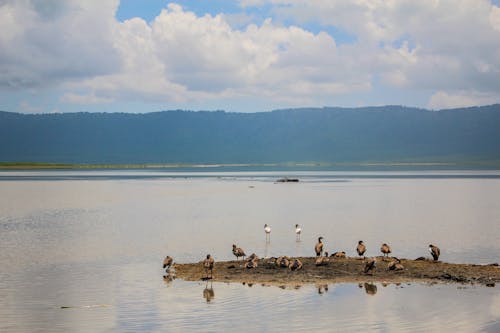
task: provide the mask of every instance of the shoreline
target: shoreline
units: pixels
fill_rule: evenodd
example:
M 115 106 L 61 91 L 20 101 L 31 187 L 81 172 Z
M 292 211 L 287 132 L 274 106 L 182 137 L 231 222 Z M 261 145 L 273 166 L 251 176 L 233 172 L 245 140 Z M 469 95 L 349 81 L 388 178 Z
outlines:
M 196 169 L 237 168 L 293 168 L 336 168 L 340 170 L 346 169 L 356 168 L 372 170 L 378 168 L 392 168 L 398 170 L 412 170 L 422 168 L 433 168 L 449 170 L 456 170 L 460 169 L 471 170 L 496 170 L 500 169 L 500 160 L 456 161 L 422 161 L 377 161 L 355 162 L 290 162 L 268 163 L 119 163 L 115 164 L 99 163 L 64 163 L 42 162 L 0 162 L 0 170 L 44 170 L 99 169 L 185 169 L 189 168 Z
M 376 256 L 377 266 L 369 275 L 362 272 L 366 261 L 358 258 L 331 258 L 327 266 L 315 266 L 315 257 L 299 257 L 303 265 L 302 269 L 295 271 L 285 268 L 278 267 L 268 259 L 260 259 L 258 267 L 250 269 L 244 267 L 244 261 L 238 260 L 216 262 L 211 281 L 222 282 L 256 283 L 269 285 L 286 286 L 302 284 L 331 283 L 360 283 L 369 282 L 392 283 L 405 283 L 409 282 L 475 284 L 493 287 L 500 282 L 500 267 L 496 264 L 483 265 L 446 263 L 441 261 L 400 259 L 404 269 L 399 271 L 389 270 L 387 265 L 392 261 L 392 257 L 386 260 Z M 171 272 L 166 278 L 174 277 L 187 281 L 194 281 L 207 280 L 202 261 L 197 263 L 175 263 Z

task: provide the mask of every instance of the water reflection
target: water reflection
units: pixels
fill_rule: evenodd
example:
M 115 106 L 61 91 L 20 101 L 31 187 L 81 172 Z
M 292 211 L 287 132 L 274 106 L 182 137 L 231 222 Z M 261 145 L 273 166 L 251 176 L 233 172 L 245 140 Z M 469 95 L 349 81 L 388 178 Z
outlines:
M 316 284 L 316 285 L 318 292 L 319 295 L 322 295 L 328 292 L 328 284 Z
M 211 280 L 209 284 L 208 280 L 203 291 L 203 298 L 207 301 L 205 302 L 209 303 L 214 299 L 215 295 L 212 284 L 212 282 Z
M 325 182 L 323 178 L 310 179 L 292 187 L 263 182 L 252 188 L 256 180 L 172 179 L 109 178 L 105 181 L 91 179 L 53 182 L 46 179 L 0 181 L 0 332 L 135 331 L 252 331 L 306 331 L 329 332 L 334 324 L 338 331 L 483 331 L 500 332 L 500 288 L 467 287 L 459 290 L 456 285 L 404 285 L 362 284 L 363 292 L 354 284 L 268 287 L 249 285 L 181 281 L 170 274 L 160 281 L 158 258 L 169 252 L 178 262 L 198 262 L 208 251 L 218 260 L 234 259 L 229 248 L 231 243 L 241 244 L 245 249 L 268 258 L 292 254 L 296 257 L 313 255 L 315 235 L 324 234 L 333 248 L 348 249 L 347 256 L 357 255 L 354 248 L 360 237 L 367 243 L 367 256 L 377 255 L 380 241 L 390 242 L 396 257 L 413 258 L 428 254 L 427 244 L 439 244 L 442 250 L 441 260 L 451 262 L 490 263 L 498 260 L 500 249 L 497 230 L 500 213 L 500 178 L 374 178 L 343 175 L 349 182 Z M 265 244 L 262 235 L 263 220 L 273 224 L 273 242 Z M 293 225 L 304 224 L 301 243 L 295 240 Z M 109 303 L 110 307 L 89 310 L 84 306 Z M 70 311 L 61 311 L 60 306 L 75 305 Z M 319 315 L 327 319 L 321 322 L 315 320 Z M 213 287 L 219 291 L 215 301 Z M 198 300 L 202 289 L 204 301 Z
M 375 284 L 371 283 L 364 283 L 364 288 L 366 292 L 366 294 L 371 295 L 375 295 L 377 292 L 377 286 Z

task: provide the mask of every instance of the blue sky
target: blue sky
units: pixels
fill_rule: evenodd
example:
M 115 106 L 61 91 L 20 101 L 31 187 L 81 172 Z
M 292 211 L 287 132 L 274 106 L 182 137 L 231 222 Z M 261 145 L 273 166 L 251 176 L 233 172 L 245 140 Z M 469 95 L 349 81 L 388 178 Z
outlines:
M 370 1 L 315 0 L 165 1 L 111 0 L 103 2 L 95 0 L 48 0 L 43 2 L 28 0 L 7 0 L 0 3 L 0 110 L 29 113 L 90 111 L 95 112 L 144 112 L 177 109 L 253 112 L 292 107 L 355 106 L 395 104 L 437 109 L 498 103 L 500 99 L 500 0 Z

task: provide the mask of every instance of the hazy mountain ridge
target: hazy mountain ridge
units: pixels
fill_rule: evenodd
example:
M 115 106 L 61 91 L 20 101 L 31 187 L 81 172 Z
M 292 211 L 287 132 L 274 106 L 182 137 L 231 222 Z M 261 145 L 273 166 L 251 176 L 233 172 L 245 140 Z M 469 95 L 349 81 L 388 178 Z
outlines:
M 92 113 L 24 114 L 0 112 L 0 161 L 29 161 L 71 163 L 264 163 L 316 161 L 320 162 L 401 161 L 436 161 L 485 159 L 489 160 L 500 159 L 500 104 L 490 106 L 434 111 L 396 106 L 356 108 L 311 108 L 278 110 L 270 112 L 250 113 L 230 113 L 219 111 L 165 111 L 141 114 L 119 113 Z

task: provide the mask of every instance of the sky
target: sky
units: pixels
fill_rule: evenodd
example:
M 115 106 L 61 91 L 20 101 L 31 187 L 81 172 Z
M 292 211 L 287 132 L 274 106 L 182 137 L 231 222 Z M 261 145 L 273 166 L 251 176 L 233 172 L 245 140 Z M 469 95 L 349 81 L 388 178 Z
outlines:
M 0 110 L 27 113 L 78 112 L 131 112 L 140 113 L 175 109 L 198 110 L 224 110 L 234 112 L 257 112 L 296 107 L 403 105 L 439 110 L 449 108 L 500 103 L 500 0 L 237 0 L 233 1 L 209 0 L 162 1 L 156 0 L 0 0 Z

